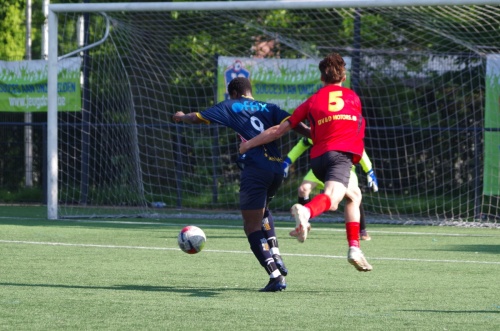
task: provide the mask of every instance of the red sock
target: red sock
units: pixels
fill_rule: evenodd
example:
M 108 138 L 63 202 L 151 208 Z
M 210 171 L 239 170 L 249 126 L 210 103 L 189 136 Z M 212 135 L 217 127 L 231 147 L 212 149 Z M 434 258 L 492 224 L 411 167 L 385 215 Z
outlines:
M 345 223 L 347 238 L 348 243 L 349 247 L 353 246 L 356 247 L 360 247 L 359 240 L 359 235 L 360 223 L 356 222 L 349 222 Z
M 329 196 L 325 194 L 318 194 L 308 203 L 304 206 L 309 208 L 311 214 L 310 219 L 311 219 L 323 213 L 324 212 L 329 210 L 331 206 L 331 200 Z

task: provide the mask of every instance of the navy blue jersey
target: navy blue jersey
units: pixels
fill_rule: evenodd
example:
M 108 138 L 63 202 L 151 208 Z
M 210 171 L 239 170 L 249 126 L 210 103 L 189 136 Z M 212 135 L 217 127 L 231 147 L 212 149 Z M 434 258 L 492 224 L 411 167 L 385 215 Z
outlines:
M 269 128 L 279 124 L 291 115 L 277 106 L 277 105 L 254 100 L 250 98 L 242 97 L 243 98 L 232 100 L 226 100 L 199 113 L 198 116 L 209 123 L 212 122 L 218 123 L 231 128 L 238 133 L 242 140 L 249 140 Z M 282 164 L 282 156 L 275 141 L 271 143 L 256 147 L 250 150 L 245 154 L 240 156 L 240 160 L 247 166 L 254 166 L 261 169 L 271 170 L 276 173 L 283 173 Z

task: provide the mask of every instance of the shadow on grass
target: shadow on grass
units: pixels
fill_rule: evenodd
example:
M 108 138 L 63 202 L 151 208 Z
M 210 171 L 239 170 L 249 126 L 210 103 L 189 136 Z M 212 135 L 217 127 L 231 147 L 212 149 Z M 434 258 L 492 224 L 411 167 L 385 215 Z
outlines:
M 209 289 L 193 287 L 156 286 L 148 285 L 127 285 L 105 286 L 66 285 L 58 284 L 40 284 L 18 283 L 0 283 L 0 286 L 11 287 L 30 287 L 70 289 L 97 290 L 133 291 L 152 292 L 166 292 L 184 294 L 193 297 L 204 297 L 206 298 L 215 297 L 225 292 L 240 292 L 261 293 L 258 288 L 229 287 L 211 288 Z M 323 289 L 318 291 L 300 291 L 306 293 L 324 293 Z
M 240 288 L 219 288 L 213 289 L 191 288 L 181 287 L 163 286 L 131 285 L 103 286 L 94 286 L 72 285 L 46 284 L 0 283 L 0 286 L 27 287 L 40 287 L 51 288 L 74 289 L 103 290 L 133 291 L 154 292 L 167 292 L 183 294 L 194 297 L 214 297 L 219 295 L 224 292 L 229 291 L 256 292 L 256 289 Z
M 398 311 L 405 312 L 409 312 L 438 313 L 450 313 L 465 314 L 470 313 L 468 314 L 486 313 L 490 314 L 491 313 L 496 313 L 496 314 L 500 313 L 500 310 L 458 310 L 454 311 L 446 310 L 400 310 Z
M 500 254 L 500 245 L 495 245 L 491 244 L 493 245 L 463 245 L 447 246 L 447 248 L 441 248 L 438 250 L 445 251 L 449 251 L 470 252 L 479 252 L 483 253 Z

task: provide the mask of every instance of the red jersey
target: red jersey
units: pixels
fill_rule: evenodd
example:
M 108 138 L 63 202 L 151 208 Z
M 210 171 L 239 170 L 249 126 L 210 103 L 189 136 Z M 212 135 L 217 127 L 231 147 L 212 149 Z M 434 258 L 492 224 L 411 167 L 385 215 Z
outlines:
M 336 85 L 326 85 L 309 98 L 296 109 L 288 120 L 293 128 L 300 122 L 308 118 L 311 129 L 311 136 L 313 143 L 310 154 L 311 159 L 317 157 L 329 151 L 335 151 L 348 152 L 353 154 L 353 164 L 358 163 L 363 153 L 364 147 L 364 140 L 365 122 L 362 116 L 360 99 L 353 90 Z

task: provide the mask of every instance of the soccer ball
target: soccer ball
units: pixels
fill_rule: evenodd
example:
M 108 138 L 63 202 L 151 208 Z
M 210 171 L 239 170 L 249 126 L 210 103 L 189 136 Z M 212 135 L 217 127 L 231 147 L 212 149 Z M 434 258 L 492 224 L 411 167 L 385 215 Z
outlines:
M 185 226 L 180 232 L 178 236 L 178 244 L 181 250 L 189 254 L 195 254 L 200 252 L 203 248 L 205 244 L 206 240 L 206 236 L 202 229 L 198 227 L 194 226 Z

